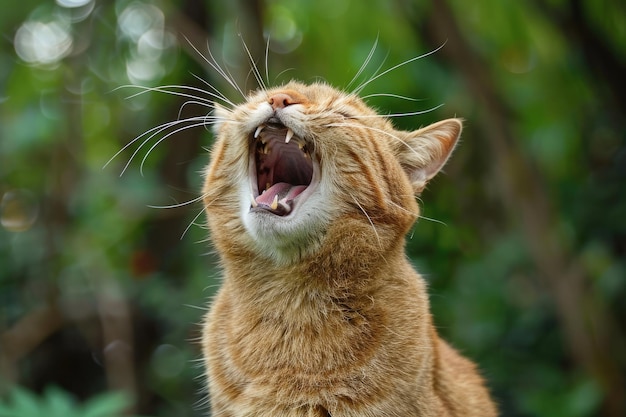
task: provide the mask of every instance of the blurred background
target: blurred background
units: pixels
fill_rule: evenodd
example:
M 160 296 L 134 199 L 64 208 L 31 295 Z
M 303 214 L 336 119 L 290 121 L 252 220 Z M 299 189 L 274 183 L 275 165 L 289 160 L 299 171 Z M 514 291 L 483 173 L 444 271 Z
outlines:
M 393 118 L 398 128 L 413 129 L 454 115 L 466 119 L 462 142 L 444 171 L 422 195 L 423 216 L 409 236 L 407 254 L 429 282 L 435 320 L 441 334 L 462 352 L 479 363 L 504 416 L 621 417 L 626 416 L 626 87 L 626 3 L 618 0 L 445 1 L 269 0 L 246 1 L 154 0 L 21 0 L 3 8 L 0 20 L 0 416 L 207 416 L 198 341 L 202 316 L 219 282 L 216 259 L 208 241 L 198 197 L 212 136 L 203 125 L 166 137 L 166 133 L 194 123 L 177 124 L 157 136 L 145 135 L 126 149 L 132 140 L 162 123 L 209 114 L 210 84 L 236 103 L 243 97 L 207 64 L 208 49 L 245 92 L 257 87 L 242 40 L 272 85 L 296 78 L 307 82 L 322 80 L 346 88 L 378 41 L 370 62 L 356 82 L 363 82 L 402 62 L 442 47 L 435 53 L 400 67 L 370 82 L 361 94 L 383 113 L 417 112 L 444 105 L 426 114 Z M 170 94 L 133 87 L 169 86 Z

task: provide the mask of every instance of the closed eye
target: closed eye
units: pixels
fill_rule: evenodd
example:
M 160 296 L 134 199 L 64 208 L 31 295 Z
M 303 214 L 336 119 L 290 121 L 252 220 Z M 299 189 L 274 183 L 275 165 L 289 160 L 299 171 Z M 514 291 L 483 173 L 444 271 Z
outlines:
M 357 117 L 351 114 L 344 111 L 338 111 L 336 113 L 342 116 L 346 119 L 351 119 L 349 120 L 357 119 Z

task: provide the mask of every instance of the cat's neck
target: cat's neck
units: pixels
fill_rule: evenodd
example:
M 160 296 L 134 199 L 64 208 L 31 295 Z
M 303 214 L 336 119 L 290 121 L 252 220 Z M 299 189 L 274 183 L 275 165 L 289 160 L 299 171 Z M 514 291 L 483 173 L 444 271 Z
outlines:
M 278 263 L 270 258 L 265 258 L 253 252 L 232 253 L 224 261 L 226 284 L 233 287 L 243 300 L 248 299 L 251 304 L 263 304 L 265 300 L 271 305 L 276 305 L 278 299 L 290 300 L 297 305 L 300 299 L 319 300 L 350 298 L 374 294 L 387 278 L 407 269 L 409 265 L 404 254 L 404 236 L 393 236 L 393 231 L 377 228 L 375 233 L 371 225 L 365 225 L 361 222 L 341 219 L 340 224 L 330 228 L 318 250 L 311 254 L 288 264 Z

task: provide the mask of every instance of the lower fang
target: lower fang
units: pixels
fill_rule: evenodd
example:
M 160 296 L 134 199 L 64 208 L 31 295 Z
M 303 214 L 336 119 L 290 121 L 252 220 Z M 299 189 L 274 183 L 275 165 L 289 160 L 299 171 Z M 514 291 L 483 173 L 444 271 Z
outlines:
M 258 207 L 258 204 L 255 199 L 253 195 L 252 194 L 250 195 L 251 201 L 251 206 L 254 208 Z
M 289 143 L 294 134 L 293 130 L 290 128 L 289 127 L 286 134 L 285 143 Z
M 270 207 L 272 210 L 276 210 L 278 207 L 278 195 L 275 195 L 274 199 L 271 204 Z

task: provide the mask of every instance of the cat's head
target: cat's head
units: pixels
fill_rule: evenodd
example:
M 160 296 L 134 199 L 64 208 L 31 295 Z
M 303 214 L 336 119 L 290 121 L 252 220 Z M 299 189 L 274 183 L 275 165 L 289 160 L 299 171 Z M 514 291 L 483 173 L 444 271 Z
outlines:
M 412 132 L 395 130 L 387 118 L 380 116 L 355 95 L 347 94 L 321 83 L 308 85 L 292 82 L 284 86 L 258 92 L 248 97 L 246 102 L 231 109 L 217 107 L 214 115 L 217 120 L 214 128 L 216 139 L 203 191 L 210 225 L 221 251 L 247 251 L 283 264 L 292 262 L 313 253 L 326 243 L 325 238 L 330 228 L 360 224 L 366 227 L 358 229 L 370 234 L 364 238 L 377 243 L 382 251 L 403 237 L 419 214 L 415 198 L 430 179 L 441 169 L 454 147 L 461 131 L 461 121 L 449 119 Z M 345 244 L 357 243 L 346 236 Z

